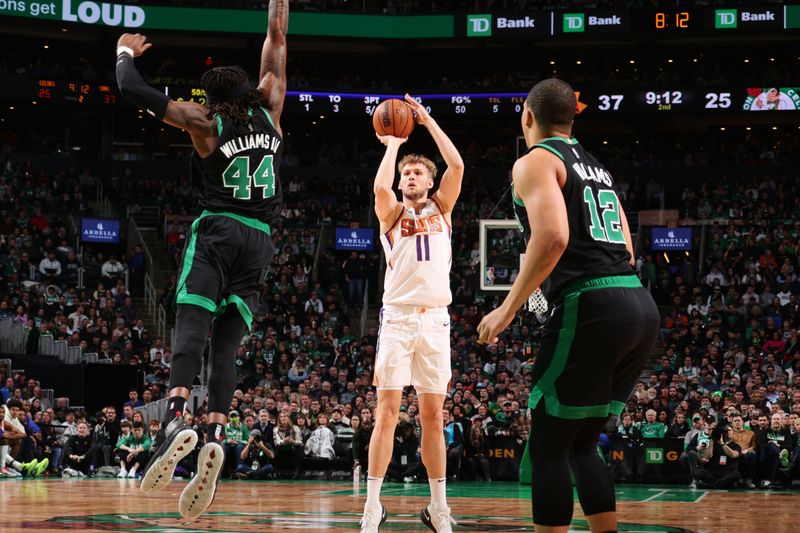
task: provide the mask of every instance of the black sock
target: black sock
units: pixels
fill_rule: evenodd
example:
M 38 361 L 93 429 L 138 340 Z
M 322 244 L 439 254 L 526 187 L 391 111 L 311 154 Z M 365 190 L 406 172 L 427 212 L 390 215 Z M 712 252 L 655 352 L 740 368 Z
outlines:
M 165 416 L 167 422 L 171 421 L 173 418 L 182 417 L 184 413 L 186 408 L 187 400 L 180 396 L 174 396 L 169 398 L 168 402 L 168 406 L 166 411 Z
M 209 443 L 213 442 L 222 443 L 224 437 L 225 431 L 225 427 L 223 424 L 213 423 L 209 423 L 207 429 L 207 438 L 206 442 Z

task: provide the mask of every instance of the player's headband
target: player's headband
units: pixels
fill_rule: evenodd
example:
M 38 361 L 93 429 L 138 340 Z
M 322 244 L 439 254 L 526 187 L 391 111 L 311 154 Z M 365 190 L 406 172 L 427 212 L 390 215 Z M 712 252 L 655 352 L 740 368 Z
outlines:
M 214 104 L 223 101 L 233 100 L 242 96 L 243 96 L 252 90 L 252 86 L 248 80 L 245 81 L 229 90 L 223 91 L 219 94 L 212 94 L 211 92 L 207 92 L 208 104 Z

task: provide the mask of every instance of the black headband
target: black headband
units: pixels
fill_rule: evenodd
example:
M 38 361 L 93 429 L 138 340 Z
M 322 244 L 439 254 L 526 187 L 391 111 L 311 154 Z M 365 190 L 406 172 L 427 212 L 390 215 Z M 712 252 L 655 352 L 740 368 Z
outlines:
M 247 80 L 227 91 L 223 91 L 219 94 L 213 94 L 207 91 L 208 104 L 214 104 L 223 101 L 232 100 L 243 96 L 252 90 L 252 86 L 248 80 Z

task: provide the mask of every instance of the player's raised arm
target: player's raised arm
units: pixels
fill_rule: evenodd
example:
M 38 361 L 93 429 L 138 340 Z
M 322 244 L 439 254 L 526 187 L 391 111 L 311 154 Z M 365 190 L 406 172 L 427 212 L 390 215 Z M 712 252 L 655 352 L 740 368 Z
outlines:
M 119 39 L 117 45 L 116 78 L 120 91 L 124 97 L 140 108 L 145 110 L 160 120 L 168 124 L 185 130 L 190 133 L 196 146 L 200 152 L 204 151 L 205 138 L 213 135 L 213 122 L 208 115 L 208 109 L 203 105 L 192 102 L 177 102 L 172 100 L 165 94 L 149 86 L 135 67 L 134 58 L 140 56 L 152 46 L 144 35 L 125 33 Z
M 497 335 L 507 328 L 517 312 L 532 292 L 540 286 L 553 270 L 567 246 L 569 239 L 569 226 L 567 210 L 558 180 L 559 167 L 563 169 L 563 164 L 557 156 L 545 150 L 537 150 L 517 161 L 512 171 L 515 192 L 524 203 L 531 226 L 536 229 L 527 246 L 524 260 L 517 278 L 503 304 L 484 318 L 478 328 L 481 342 L 494 343 Z
M 285 99 L 287 83 L 286 74 L 286 64 L 287 52 L 286 35 L 288 30 L 289 0 L 270 0 L 268 10 L 268 32 L 262 48 L 261 61 L 259 79 L 259 89 L 264 95 L 268 104 L 268 109 L 274 121 L 277 131 L 282 134 L 279 123 Z
M 446 214 L 451 212 L 460 194 L 464 171 L 464 163 L 457 149 L 450 139 L 422 105 L 406 93 L 405 98 L 406 103 L 414 110 L 416 122 L 427 128 L 435 142 L 447 166 L 435 196 L 442 209 Z
M 381 222 L 391 222 L 391 218 L 396 214 L 399 203 L 392 187 L 394 180 L 394 174 L 399 148 L 408 139 L 398 137 L 377 135 L 379 140 L 386 146 L 386 151 L 376 174 L 374 183 L 375 205 L 375 211 L 378 218 Z

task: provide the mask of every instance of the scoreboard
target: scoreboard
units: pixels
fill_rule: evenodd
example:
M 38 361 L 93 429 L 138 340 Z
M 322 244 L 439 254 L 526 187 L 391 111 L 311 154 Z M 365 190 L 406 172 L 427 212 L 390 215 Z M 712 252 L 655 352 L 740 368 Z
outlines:
M 67 81 L 48 79 L 37 79 L 33 88 L 33 102 L 63 102 L 90 105 L 112 105 L 116 103 L 118 96 L 116 88 L 108 84 L 83 81 Z
M 627 91 L 608 91 L 592 89 L 576 91 L 579 113 L 595 116 L 625 114 L 724 113 L 754 111 L 800 111 L 800 87 L 723 87 L 711 89 L 655 87 L 651 89 Z M 423 94 L 414 96 L 432 115 L 442 117 L 484 117 L 517 115 L 522 111 L 527 92 L 499 92 L 495 93 L 469 93 Z M 285 112 L 296 115 L 307 115 L 312 117 L 338 115 L 371 115 L 380 102 L 389 98 L 403 98 L 398 94 L 352 93 L 305 91 L 288 91 L 284 108 Z M 206 103 L 202 89 L 185 87 L 166 87 L 164 91 L 174 99 Z
M 612 90 L 600 87 L 575 87 L 579 113 L 594 116 L 611 115 L 705 113 L 711 114 L 738 113 L 754 111 L 787 112 L 800 110 L 800 83 L 787 83 L 776 87 L 721 86 L 706 88 L 675 86 L 655 86 L 632 90 Z M 419 94 L 413 95 L 433 116 L 477 118 L 518 115 L 522 110 L 528 93 L 511 91 L 499 92 Z M 115 85 L 75 80 L 31 79 L 27 83 L 6 85 L 14 94 L 6 93 L 7 97 L 16 100 L 31 100 L 36 103 L 61 103 L 100 107 L 113 106 L 123 100 Z M 370 116 L 381 101 L 391 98 L 402 98 L 401 94 L 321 91 L 287 91 L 284 109 L 288 114 L 314 116 Z M 205 93 L 200 87 L 177 85 L 156 86 L 175 101 L 192 101 L 205 105 L 207 101 Z

